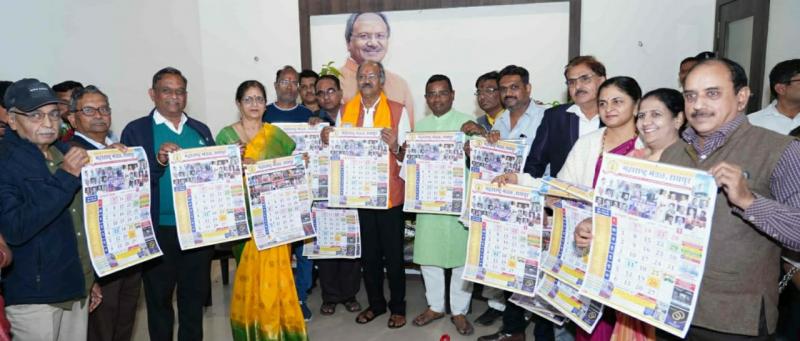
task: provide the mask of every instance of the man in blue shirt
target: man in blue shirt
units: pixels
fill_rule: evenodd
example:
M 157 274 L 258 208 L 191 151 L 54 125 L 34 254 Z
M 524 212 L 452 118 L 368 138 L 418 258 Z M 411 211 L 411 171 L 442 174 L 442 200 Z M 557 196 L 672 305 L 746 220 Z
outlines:
M 299 83 L 299 74 L 292 66 L 285 66 L 277 71 L 276 78 L 274 85 L 277 95 L 277 101 L 268 105 L 262 119 L 264 122 L 273 123 L 281 122 L 298 123 L 303 123 L 308 122 L 310 117 L 313 116 L 313 112 L 304 106 L 297 103 Z
M 500 71 L 499 86 L 500 95 L 506 110 L 496 117 L 495 123 L 492 129 L 499 132 L 501 139 L 523 139 L 526 145 L 525 155 L 527 155 L 539 125 L 544 115 L 545 110 L 530 99 L 532 87 L 529 81 L 529 73 L 525 68 L 510 64 Z

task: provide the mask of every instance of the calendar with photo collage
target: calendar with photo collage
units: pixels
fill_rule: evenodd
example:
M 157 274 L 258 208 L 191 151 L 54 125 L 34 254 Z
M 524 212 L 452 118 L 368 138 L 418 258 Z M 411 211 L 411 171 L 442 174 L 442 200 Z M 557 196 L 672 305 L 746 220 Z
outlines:
M 150 212 L 151 199 L 149 166 L 145 152 L 141 147 L 130 147 L 125 152 L 115 149 L 108 149 L 87 151 L 90 161 L 81 171 L 84 225 L 91 262 L 98 276 L 102 277 L 160 256 L 162 253 L 155 237 Z
M 606 154 L 598 179 L 594 199 L 593 240 L 588 259 L 588 267 L 581 293 L 631 316 L 679 337 L 685 337 L 692 320 L 703 276 L 717 191 L 717 186 L 712 175 L 703 171 L 610 154 Z
M 425 132 L 423 133 L 409 133 L 406 137 L 406 152 L 403 167 L 405 174 L 405 189 L 404 212 L 458 215 L 462 213 L 466 182 L 466 160 L 463 150 L 466 136 L 461 132 Z
M 330 155 L 328 171 L 328 207 L 389 209 L 389 192 L 390 158 L 388 147 L 381 137 L 381 128 L 344 128 L 338 127 L 330 134 L 329 149 Z
M 500 187 L 487 181 L 475 180 L 472 184 L 469 212 L 470 220 L 468 236 L 466 261 L 463 275 L 463 279 L 527 296 L 533 296 L 539 272 L 539 261 L 542 250 L 544 199 L 535 188 L 516 185 L 507 185 Z
M 245 173 L 253 231 L 253 236 L 257 249 L 261 250 L 314 237 L 316 233 L 314 228 L 311 210 L 312 202 L 311 192 L 306 173 L 305 163 L 302 154 L 260 161 L 254 164 L 246 165 Z
M 299 154 L 306 153 L 308 157 L 307 174 L 314 200 L 326 200 L 328 195 L 328 178 L 329 152 L 327 147 L 322 143 L 321 136 L 321 130 L 329 125 L 326 121 L 315 125 L 311 125 L 307 123 L 274 123 L 272 124 L 280 128 L 288 135 L 292 138 L 296 145 L 293 154 Z
M 468 212 L 466 208 L 469 206 L 471 182 L 475 179 L 491 181 L 498 176 L 507 173 L 519 173 L 523 171 L 526 145 L 523 140 L 517 139 L 501 140 L 496 143 L 492 144 L 482 137 L 475 137 L 469 141 L 470 150 L 469 161 L 469 172 L 468 172 L 464 208 L 459 219 L 465 226 L 469 224 Z
M 561 281 L 545 272 L 536 290 L 536 296 L 541 298 L 582 329 L 588 333 L 592 332 L 601 318 L 604 307 L 601 303 L 594 301 L 587 297 L 579 294 L 578 289 Z
M 360 227 L 357 209 L 352 209 L 332 208 L 328 207 L 326 202 L 322 201 L 316 201 L 312 207 L 312 215 L 315 229 L 317 233 L 315 238 L 306 240 L 303 251 L 303 255 L 311 259 L 329 259 L 336 258 L 353 259 L 361 257 L 361 250 Z
M 169 164 L 176 218 L 178 238 L 181 249 L 185 250 L 242 239 L 250 237 L 245 202 L 245 192 L 242 179 L 242 167 L 240 151 L 238 145 L 224 145 L 179 150 L 169 154 Z

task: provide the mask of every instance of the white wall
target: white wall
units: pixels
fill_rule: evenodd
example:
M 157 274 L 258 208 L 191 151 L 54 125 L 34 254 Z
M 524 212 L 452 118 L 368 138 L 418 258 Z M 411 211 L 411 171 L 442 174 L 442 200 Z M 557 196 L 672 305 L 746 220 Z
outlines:
M 767 47 L 765 65 L 765 73 L 762 105 L 770 104 L 769 73 L 774 66 L 779 62 L 790 59 L 800 58 L 800 46 L 797 42 L 800 35 L 800 21 L 797 20 L 800 12 L 800 1 L 796 0 L 771 0 L 770 8 Z
M 713 48 L 715 0 L 681 0 L 659 1 L 623 0 L 583 0 L 582 8 L 581 53 L 594 55 L 605 64 L 608 76 L 624 75 L 633 77 L 638 81 L 644 92 L 660 87 L 678 88 L 678 71 L 680 61 L 687 57 Z
M 189 113 L 207 123 L 214 132 L 237 119 L 233 99 L 236 86 L 245 79 L 257 79 L 266 84 L 272 101 L 275 97 L 272 87 L 275 69 L 285 64 L 300 65 L 298 7 L 296 0 L 241 0 L 234 3 L 209 0 L 134 1 L 116 0 L 74 0 L 70 2 L 31 0 L 0 2 L 0 13 L 4 14 L 0 27 L 5 34 L 0 59 L 0 79 L 16 80 L 23 77 L 37 77 L 52 84 L 69 78 L 98 85 L 109 94 L 115 111 L 113 127 L 118 132 L 130 120 L 146 113 L 153 105 L 147 95 L 153 73 L 165 65 L 179 67 L 189 79 Z M 681 58 L 713 47 L 714 0 L 639 1 L 635 0 L 583 0 L 581 52 L 595 55 L 607 65 L 610 75 L 630 75 L 639 79 L 645 91 L 660 86 L 677 87 L 677 68 Z M 531 39 L 521 42 L 530 50 L 523 56 L 492 56 L 490 64 L 520 63 L 533 72 L 534 94 L 546 91 L 565 93 L 562 79 L 545 85 L 536 83 L 540 72 L 561 74 L 563 63 L 554 70 L 541 71 L 534 59 L 543 47 Z M 473 81 L 484 70 L 460 70 L 456 67 L 447 67 L 459 89 L 457 98 L 471 97 Z M 790 17 L 797 5 L 796 0 L 773 0 L 771 19 L 797 25 Z M 798 55 L 797 51 L 780 50 L 783 54 L 768 54 L 768 70 L 778 60 Z M 496 40 L 491 42 L 498 51 L 503 51 L 504 43 L 500 38 L 510 28 L 499 26 Z M 772 45 L 777 40 L 792 41 L 787 35 L 772 39 L 776 29 L 770 28 Z M 794 6 L 776 13 L 774 7 Z
M 271 90 L 275 69 L 285 64 L 300 65 L 298 11 L 297 2 L 292 0 L 267 1 L 251 0 L 236 1 L 236 6 L 212 0 L 131 1 L 119 0 L 76 0 L 69 2 L 34 1 L 5 2 L 0 7 L 0 12 L 6 14 L 0 26 L 5 33 L 3 51 L 0 55 L 0 79 L 15 80 L 24 77 L 36 77 L 51 84 L 70 79 L 97 85 L 109 95 L 114 112 L 112 127 L 118 134 L 127 122 L 148 112 L 153 106 L 147 94 L 153 74 L 165 65 L 179 68 L 188 79 L 189 102 L 186 112 L 208 124 L 214 133 L 237 119 L 234 97 L 236 86 L 245 79 L 258 79 Z

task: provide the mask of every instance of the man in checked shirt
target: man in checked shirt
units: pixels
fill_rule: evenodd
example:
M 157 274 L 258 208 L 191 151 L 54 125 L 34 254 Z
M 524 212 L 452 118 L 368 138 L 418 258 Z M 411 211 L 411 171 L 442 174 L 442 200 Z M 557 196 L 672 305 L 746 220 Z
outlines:
M 744 112 L 751 93 L 745 72 L 739 64 L 724 58 L 712 58 L 701 61 L 690 70 L 684 83 L 685 111 L 689 126 L 683 134 L 683 139 L 669 147 L 661 157 L 662 162 L 707 170 L 713 175 L 720 190 L 716 199 L 705 270 L 693 320 L 687 322 L 684 308 L 672 306 L 667 313 L 675 324 L 692 323 L 687 336 L 688 340 L 766 340 L 774 337 L 777 320 L 779 270 L 781 247 L 796 250 L 800 249 L 800 141 L 749 124 Z

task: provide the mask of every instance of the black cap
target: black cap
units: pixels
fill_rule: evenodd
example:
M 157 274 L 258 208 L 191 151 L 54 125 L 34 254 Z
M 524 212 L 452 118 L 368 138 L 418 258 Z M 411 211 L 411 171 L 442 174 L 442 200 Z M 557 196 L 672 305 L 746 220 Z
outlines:
M 3 101 L 7 109 L 16 108 L 24 112 L 29 112 L 48 104 L 56 104 L 63 103 L 55 94 L 51 88 L 47 84 L 35 79 L 22 79 L 9 86 L 5 93 Z

